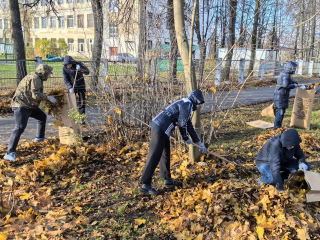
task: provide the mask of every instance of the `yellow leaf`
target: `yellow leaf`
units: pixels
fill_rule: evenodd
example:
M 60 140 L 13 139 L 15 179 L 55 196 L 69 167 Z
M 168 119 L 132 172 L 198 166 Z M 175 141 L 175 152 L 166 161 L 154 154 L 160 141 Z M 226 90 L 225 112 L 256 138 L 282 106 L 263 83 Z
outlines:
M 23 200 L 28 200 L 30 198 L 30 194 L 28 193 L 23 193 L 20 195 L 20 199 Z
M 256 227 L 256 231 L 258 235 L 258 237 L 260 240 L 263 239 L 264 233 L 264 228 L 262 227 L 258 227 L 260 226 Z
M 82 207 L 77 206 L 77 207 L 74 208 L 74 211 L 78 212 L 82 212 Z
M 55 127 L 57 127 L 61 126 L 61 121 L 57 120 L 55 120 L 53 124 L 54 124 Z
M 120 117 L 121 113 L 121 110 L 118 108 L 114 108 L 114 110 Z
M 219 128 L 220 126 L 220 121 L 218 120 L 214 122 L 214 126 L 215 128 Z
M 208 89 L 213 93 L 214 94 L 215 94 L 217 90 L 216 89 L 215 87 L 212 87 Z
M 202 240 L 203 238 L 203 233 L 199 234 L 195 239 L 196 240 Z
M 9 235 L 5 232 L 0 232 L 0 240 L 7 240 L 8 236 Z
M 111 125 L 113 120 L 111 116 L 108 116 L 108 124 Z
M 108 84 L 110 80 L 110 78 L 107 74 L 106 76 L 106 83 Z
M 250 156 L 254 155 L 250 152 L 246 155 Z
M 146 223 L 146 219 L 135 219 L 135 225 L 139 226 Z
M 297 233 L 297 237 L 301 240 L 304 240 L 309 239 L 309 236 L 307 232 L 307 228 L 305 227 L 303 228 L 297 228 L 296 230 L 298 234 Z

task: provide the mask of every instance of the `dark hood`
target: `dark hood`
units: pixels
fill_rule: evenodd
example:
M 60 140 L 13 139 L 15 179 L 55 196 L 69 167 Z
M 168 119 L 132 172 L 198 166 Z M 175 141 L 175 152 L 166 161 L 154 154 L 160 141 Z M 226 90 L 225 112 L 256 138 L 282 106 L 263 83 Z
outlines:
M 296 70 L 297 66 L 297 63 L 295 62 L 289 61 L 291 62 L 286 62 L 284 66 L 284 70 L 282 72 L 289 74 L 294 74 Z
M 302 141 L 298 133 L 295 129 L 290 129 L 285 132 L 281 134 L 280 140 L 282 144 L 282 147 L 288 147 L 295 146 L 299 145 Z
M 204 101 L 204 97 L 202 91 L 198 89 L 196 90 L 195 90 L 188 95 L 188 99 L 193 103 L 193 110 L 194 112 L 197 108 L 197 104 L 202 104 L 206 101 Z
M 70 56 L 65 56 L 64 59 L 64 65 L 71 64 L 77 64 L 77 62 Z
M 40 78 L 42 81 L 46 81 L 48 78 L 50 73 L 52 73 L 53 69 L 51 66 L 41 64 L 36 68 L 35 72 Z

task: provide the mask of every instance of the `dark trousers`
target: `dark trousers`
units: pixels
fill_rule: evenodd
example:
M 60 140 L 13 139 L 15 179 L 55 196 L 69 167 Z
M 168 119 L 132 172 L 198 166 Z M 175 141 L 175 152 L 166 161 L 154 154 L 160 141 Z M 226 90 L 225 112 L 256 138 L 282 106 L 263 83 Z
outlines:
M 281 127 L 282 125 L 282 123 L 286 109 L 282 108 L 278 108 L 276 112 L 274 123 L 274 129 L 277 129 Z
M 160 161 L 160 177 L 162 178 L 169 179 L 171 178 L 170 169 L 170 140 L 168 137 L 162 136 L 157 133 L 153 131 L 151 131 L 151 137 L 147 159 L 141 179 L 142 183 L 146 184 L 150 184 L 152 181 L 152 177 L 157 166 Z
M 32 109 L 27 109 L 22 107 L 20 108 L 13 108 L 15 120 L 15 128 L 12 133 L 11 136 L 9 144 L 7 153 L 15 152 L 21 135 L 24 131 L 27 125 L 29 117 L 31 117 L 37 120 L 38 120 L 37 125 L 37 130 L 36 137 L 39 138 L 44 138 L 45 134 L 45 128 L 47 116 L 42 110 L 37 107 L 38 108 Z
M 78 110 L 80 114 L 85 114 L 86 97 L 86 90 L 79 90 L 75 91 L 75 94 L 77 98 L 77 102 Z

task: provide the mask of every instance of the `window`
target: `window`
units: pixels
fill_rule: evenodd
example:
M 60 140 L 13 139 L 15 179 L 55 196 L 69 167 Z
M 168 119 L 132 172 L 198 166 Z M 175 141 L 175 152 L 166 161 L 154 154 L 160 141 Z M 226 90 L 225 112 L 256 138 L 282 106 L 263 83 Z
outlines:
M 110 47 L 110 56 L 116 56 L 118 53 L 118 48 L 116 47 Z
M 0 44 L 3 43 L 4 43 L 3 38 L 0 38 Z
M 83 3 L 85 1 L 83 0 L 77 0 L 77 3 Z
M 66 0 L 66 3 L 73 3 L 73 0 Z
M 40 40 L 39 38 L 35 38 L 35 43 Z
M 77 18 L 77 27 L 80 28 L 84 28 L 84 15 L 78 15 Z
M 56 42 L 56 38 L 51 38 L 52 44 L 53 42 L 53 47 L 57 48 L 55 47 L 57 47 Z
M 4 19 L 4 29 L 8 29 L 9 27 L 9 23 L 7 19 Z
M 46 0 L 41 0 L 41 6 L 46 6 Z
M 92 52 L 93 48 L 93 39 L 88 39 L 88 52 Z
M 2 23 L 2 19 L 0 19 L 0 29 L 2 29 L 3 28 Z
M 118 37 L 118 26 L 115 24 L 109 24 L 109 35 L 110 39 L 112 37 Z
M 7 10 L 7 0 L 3 0 L 3 9 L 4 11 Z
M 87 2 L 91 2 L 91 0 L 87 0 Z
M 148 22 L 151 24 L 153 20 L 153 13 L 152 12 L 148 12 Z
M 39 21 L 39 17 L 35 17 L 34 20 L 34 28 L 37 29 L 41 26 L 38 25 L 40 25 Z
M 54 16 L 50 18 L 50 27 L 52 28 L 56 28 L 56 16 Z
M 59 16 L 58 19 L 58 27 L 60 28 L 64 28 L 65 27 L 64 24 L 64 16 Z
M 119 0 L 109 0 L 109 12 L 118 12 L 119 6 Z
M 63 0 L 59 0 L 56 2 L 60 5 L 64 3 L 64 1 Z
M 89 28 L 93 28 L 94 26 L 93 14 L 88 14 L 87 17 L 87 27 Z
M 68 15 L 67 18 L 67 28 L 73 28 L 73 15 Z
M 80 52 L 84 52 L 84 41 L 85 43 L 84 39 L 78 39 L 78 51 Z
M 153 44 L 152 40 L 148 40 L 148 48 L 149 50 L 152 49 Z
M 70 51 L 74 51 L 74 39 L 69 39 L 68 37 L 68 50 Z
M 47 28 L 47 17 L 42 17 L 41 20 L 42 24 L 42 28 Z

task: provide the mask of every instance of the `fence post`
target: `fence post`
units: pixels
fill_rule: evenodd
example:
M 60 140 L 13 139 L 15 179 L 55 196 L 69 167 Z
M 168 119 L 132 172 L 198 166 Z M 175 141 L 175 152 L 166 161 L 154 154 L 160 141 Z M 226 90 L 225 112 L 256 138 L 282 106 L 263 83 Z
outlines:
M 156 57 L 152 57 L 151 60 L 151 65 L 149 70 L 150 76 L 152 83 L 153 88 L 156 89 L 157 87 L 157 82 L 156 78 L 157 74 L 157 59 Z
M 273 77 L 275 77 L 279 76 L 280 72 L 280 66 L 279 61 L 275 60 L 275 64 Z
M 42 58 L 43 57 L 35 57 L 35 62 L 36 60 L 35 64 L 35 68 L 36 68 L 41 64 L 43 63 Z
M 297 75 L 303 75 L 303 70 L 304 60 L 299 60 L 298 62 Z
M 218 86 L 221 84 L 221 79 L 222 63 L 222 58 L 218 58 L 217 61 L 217 65 L 220 65 L 216 68 L 215 75 L 215 85 Z
M 308 70 L 308 74 L 311 78 L 313 75 L 313 73 L 314 61 L 310 61 L 312 62 L 309 62 Z
M 107 81 L 108 71 L 108 60 L 106 59 L 101 59 L 101 77 L 102 93 L 103 91 L 107 92 L 109 91 L 108 80 Z
M 259 80 L 263 80 L 263 77 L 265 69 L 265 63 L 261 63 L 263 64 L 260 64 L 259 68 L 258 79 Z
M 240 59 L 239 68 L 239 76 L 238 83 L 241 84 L 244 82 L 244 77 L 245 63 L 245 59 L 243 58 Z

